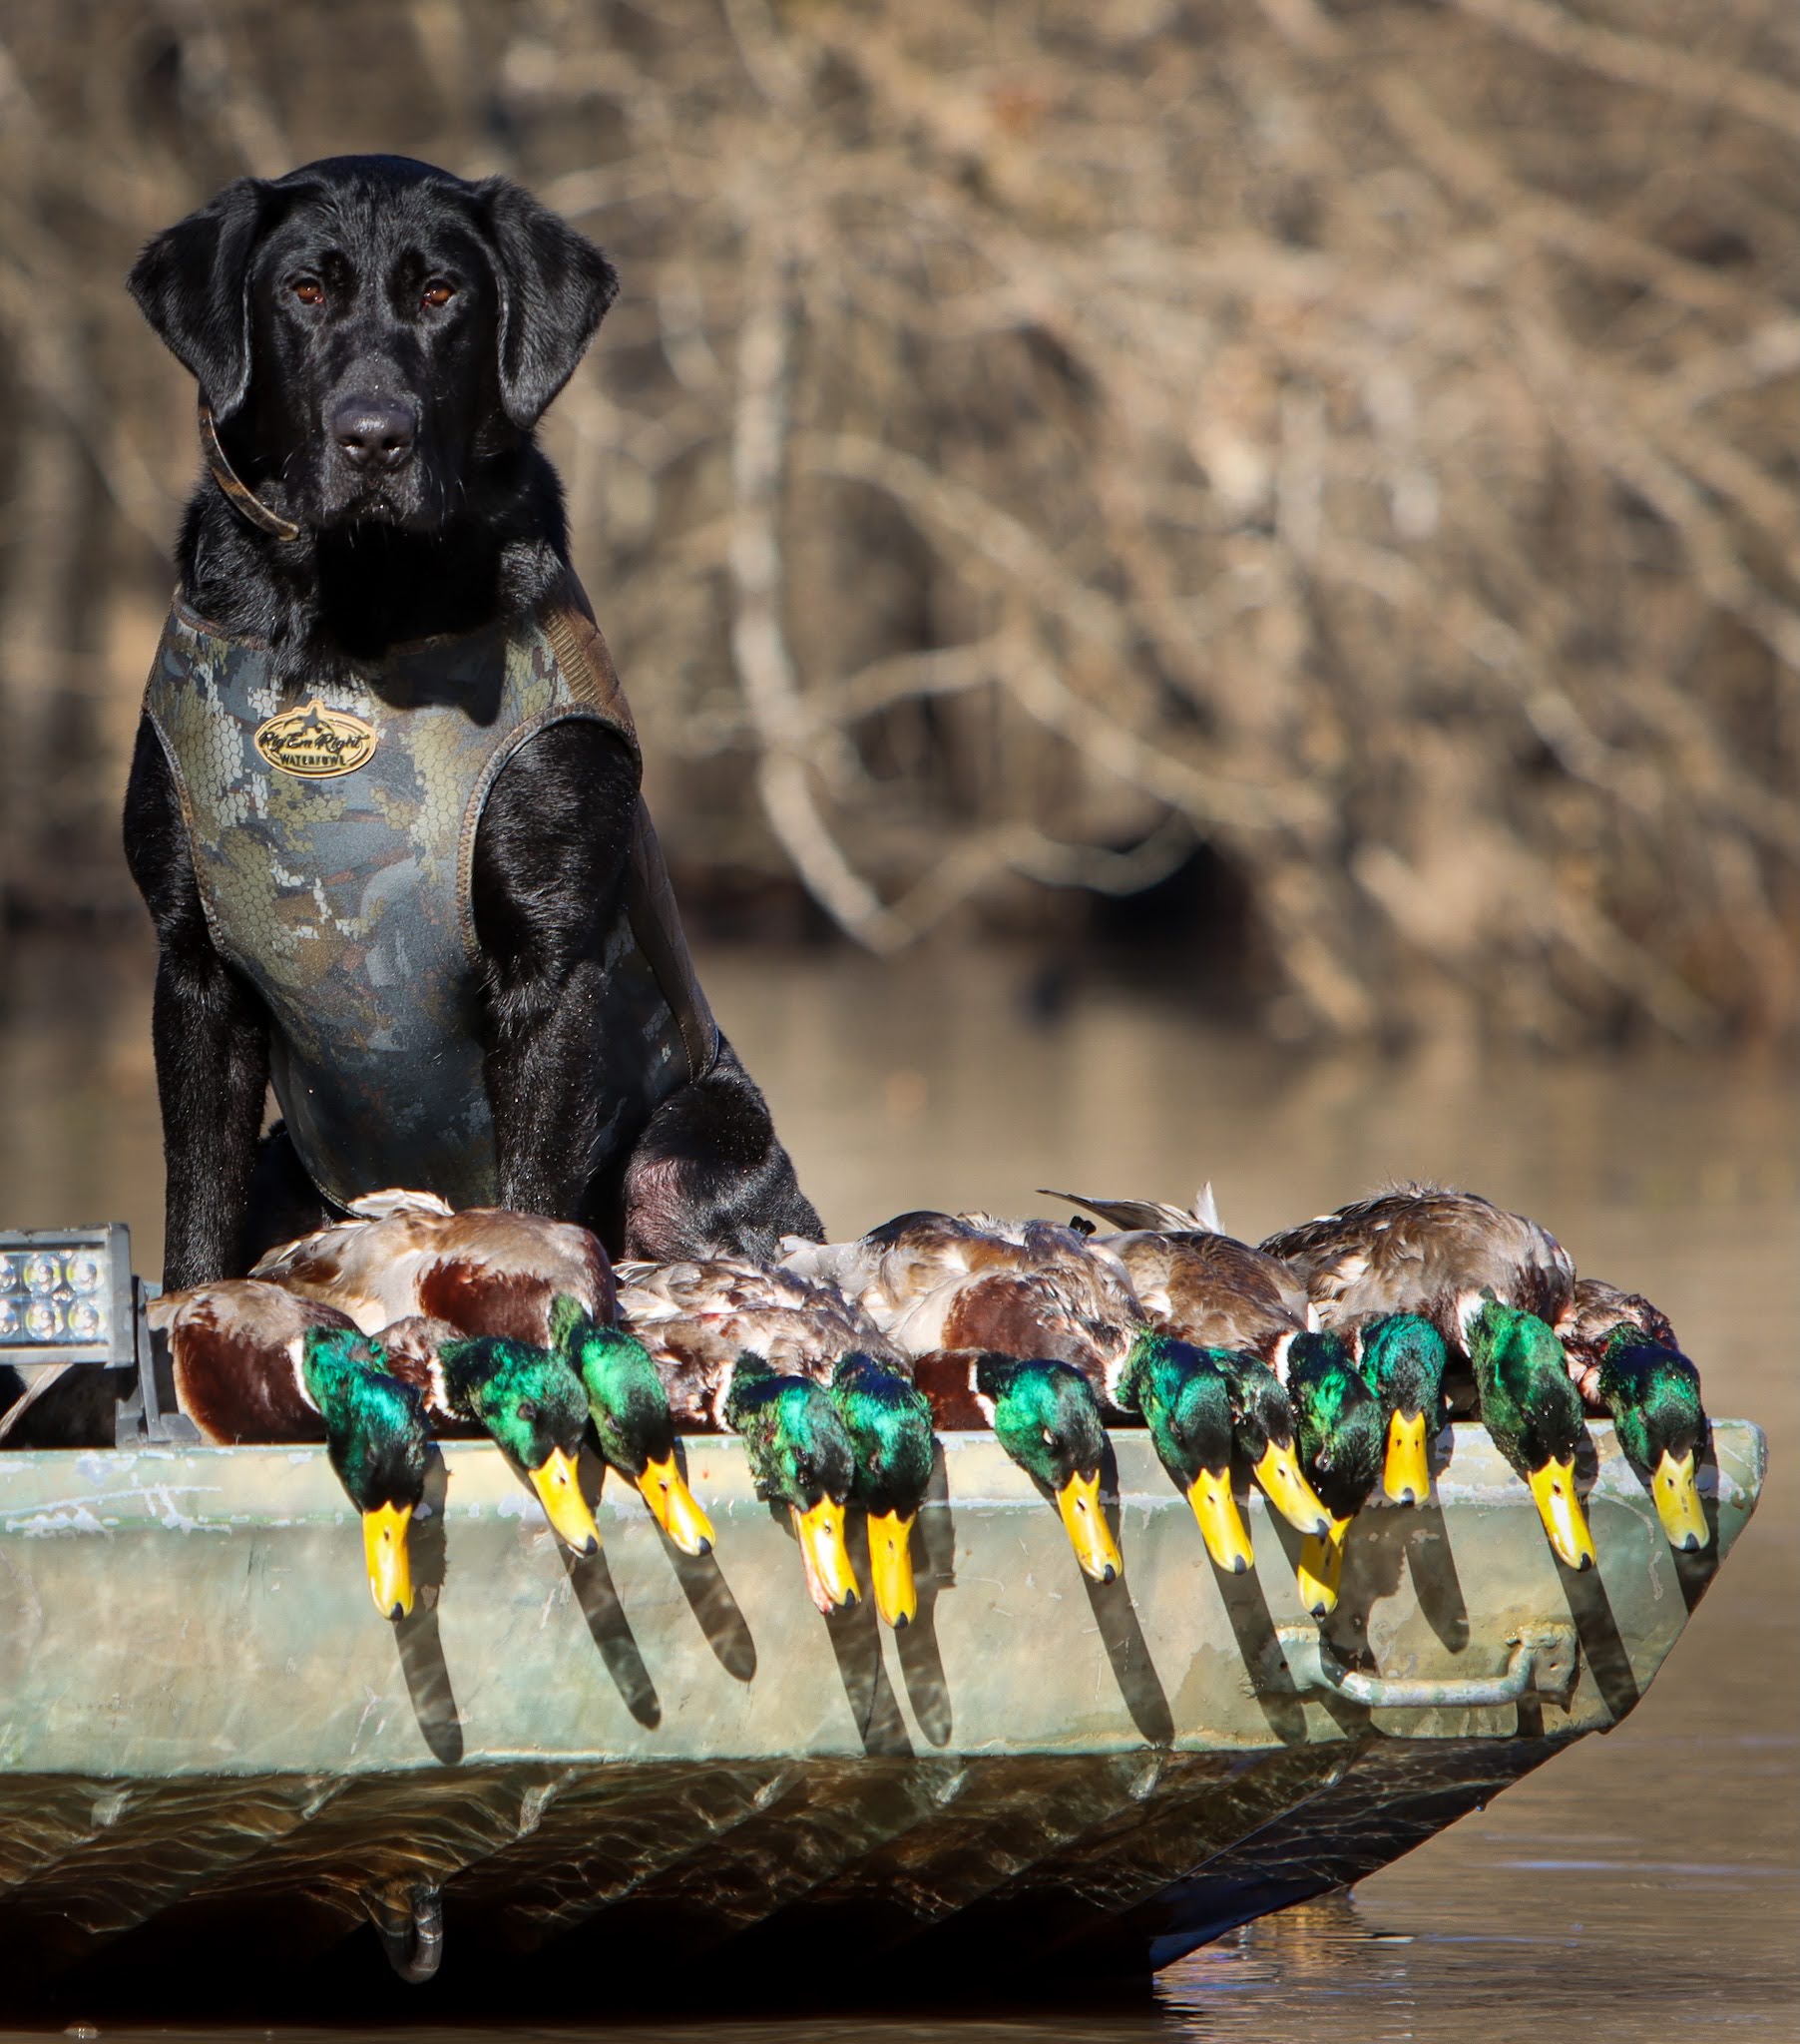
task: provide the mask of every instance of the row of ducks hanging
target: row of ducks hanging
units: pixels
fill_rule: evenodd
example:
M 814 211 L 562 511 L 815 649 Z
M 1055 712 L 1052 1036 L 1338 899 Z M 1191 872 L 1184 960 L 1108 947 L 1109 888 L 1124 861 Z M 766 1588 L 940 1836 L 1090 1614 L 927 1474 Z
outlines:
M 1104 1583 L 1124 1572 L 1099 1488 L 1109 1425 L 1141 1425 L 1193 1511 L 1214 1566 L 1242 1573 L 1253 1557 L 1233 1485 L 1248 1479 L 1301 1534 L 1301 1601 L 1319 1618 L 1335 1607 L 1347 1528 L 1375 1491 L 1403 1506 L 1430 1496 L 1430 1448 L 1450 1413 L 1473 1410 L 1532 1494 L 1554 1553 L 1572 1571 L 1592 1567 L 1595 1552 L 1575 1476 L 1585 1411 L 1608 1414 L 1674 1548 L 1707 1544 L 1694 1467 L 1707 1432 L 1697 1372 L 1650 1301 L 1575 1273 L 1571 1257 L 1544 1228 L 1470 1193 L 1411 1186 L 1378 1195 L 1249 1247 L 1219 1231 L 1208 1193 L 1194 1211 L 1053 1193 L 1106 1225 L 909 1212 L 851 1243 L 792 1243 L 773 1269 L 732 1261 L 617 1267 L 584 1229 L 502 1210 L 451 1211 L 430 1195 L 375 1194 L 346 1221 L 269 1254 L 251 1275 L 157 1300 L 180 1406 L 215 1444 L 325 1439 L 336 1475 L 361 1516 L 368 1583 L 377 1610 L 397 1620 L 414 1605 L 407 1532 L 426 1480 L 431 1434 L 489 1434 L 530 1481 L 557 1536 L 578 1554 L 596 1551 L 600 1534 L 576 1473 L 584 1442 L 638 1489 L 668 1537 L 686 1554 L 706 1553 L 714 1534 L 675 1457 L 676 1430 L 731 1430 L 743 1439 L 760 1494 L 791 1512 L 809 1594 L 826 1614 L 855 1602 L 859 1579 L 846 1542 L 846 1505 L 866 1514 L 869 1584 L 882 1619 L 901 1628 L 917 1613 L 909 1537 L 931 1477 L 934 1429 L 988 1428 L 1056 1508 L 1083 1571 Z

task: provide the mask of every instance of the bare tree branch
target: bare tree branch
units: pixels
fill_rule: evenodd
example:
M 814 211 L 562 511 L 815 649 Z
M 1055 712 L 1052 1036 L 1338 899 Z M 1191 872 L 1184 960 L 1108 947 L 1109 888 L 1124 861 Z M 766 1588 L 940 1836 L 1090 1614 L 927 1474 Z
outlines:
M 758 779 L 765 815 L 816 899 L 851 934 L 877 951 L 897 948 L 911 934 L 848 863 L 824 822 L 808 785 L 804 762 L 795 745 L 801 730 L 798 684 L 780 620 L 782 579 L 778 516 L 787 432 L 787 383 L 793 319 L 791 292 L 780 258 L 770 252 L 762 263 L 759 285 L 740 330 L 732 468 L 736 508 L 729 557 L 735 600 L 730 643 L 746 701 L 763 745 Z

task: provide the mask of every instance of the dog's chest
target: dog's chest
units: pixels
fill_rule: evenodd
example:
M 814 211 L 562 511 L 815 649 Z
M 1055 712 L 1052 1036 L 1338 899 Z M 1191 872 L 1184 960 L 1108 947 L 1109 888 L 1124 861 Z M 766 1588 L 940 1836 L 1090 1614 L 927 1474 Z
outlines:
M 482 975 L 470 897 L 474 840 L 486 796 L 505 762 L 523 742 L 562 718 L 607 716 L 575 695 L 544 628 L 498 629 L 410 650 L 316 696 L 279 698 L 266 649 L 220 636 L 178 607 L 167 624 L 145 704 L 178 777 L 203 902 L 220 949 L 258 990 L 271 1016 L 271 1076 L 296 1149 L 320 1188 L 341 1202 L 385 1183 L 427 1188 L 463 1206 L 496 1197 L 494 1137 L 483 1076 L 480 1019 Z M 620 929 L 613 963 L 622 1001 L 642 1009 L 655 1079 L 667 1011 L 654 984 L 634 975 L 630 930 Z

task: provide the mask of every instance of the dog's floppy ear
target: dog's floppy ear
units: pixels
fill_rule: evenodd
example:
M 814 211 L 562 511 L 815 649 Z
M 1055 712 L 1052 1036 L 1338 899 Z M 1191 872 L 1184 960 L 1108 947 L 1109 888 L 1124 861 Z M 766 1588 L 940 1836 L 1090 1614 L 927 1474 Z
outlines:
M 248 285 L 250 258 L 275 203 L 271 186 L 248 178 L 234 182 L 199 211 L 158 235 L 145 247 L 128 277 L 128 288 L 159 337 L 196 377 L 218 420 L 225 420 L 242 405 L 250 380 L 250 314 Z
M 491 242 L 499 296 L 499 384 L 504 411 L 513 425 L 529 432 L 572 374 L 618 291 L 618 274 L 600 250 L 519 187 L 497 177 L 476 188 Z

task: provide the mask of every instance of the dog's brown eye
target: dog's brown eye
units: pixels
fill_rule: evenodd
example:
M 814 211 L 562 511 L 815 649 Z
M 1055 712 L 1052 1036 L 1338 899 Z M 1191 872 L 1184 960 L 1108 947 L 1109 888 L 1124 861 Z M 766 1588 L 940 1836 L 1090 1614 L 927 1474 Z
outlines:
M 294 296 L 301 302 L 309 306 L 316 306 L 323 302 L 325 293 L 322 284 L 313 278 L 301 278 L 293 281 L 290 287 Z
M 455 294 L 455 286 L 448 282 L 440 279 L 427 284 L 422 293 L 422 304 L 436 308 L 447 304 Z

